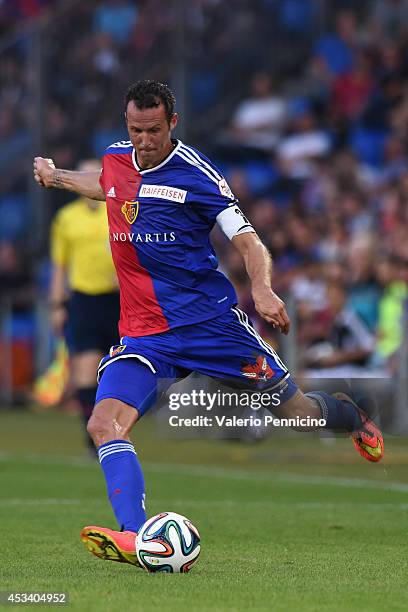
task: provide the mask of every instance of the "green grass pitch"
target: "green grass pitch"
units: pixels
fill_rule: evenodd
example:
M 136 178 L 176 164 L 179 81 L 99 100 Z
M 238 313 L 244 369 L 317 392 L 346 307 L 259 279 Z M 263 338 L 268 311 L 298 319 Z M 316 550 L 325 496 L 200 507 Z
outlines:
M 102 561 L 89 555 L 78 538 L 80 529 L 88 523 L 115 527 L 114 518 L 106 499 L 102 474 L 97 462 L 87 459 L 77 418 L 59 414 L 40 414 L 0 411 L 1 450 L 0 461 L 0 521 L 1 529 L 0 590 L 69 592 L 69 610 L 97 611 L 237 611 L 258 610 L 291 611 L 406 610 L 408 598 L 407 574 L 408 458 L 406 439 L 386 439 L 385 462 L 373 466 L 359 457 L 348 439 L 337 439 L 327 446 L 317 435 L 284 437 L 275 435 L 256 445 L 209 440 L 175 441 L 159 438 L 154 418 L 146 418 L 135 429 L 134 441 L 146 474 L 148 515 L 169 509 L 186 515 L 196 524 L 202 536 L 202 552 L 199 562 L 188 575 L 151 575 L 131 566 Z

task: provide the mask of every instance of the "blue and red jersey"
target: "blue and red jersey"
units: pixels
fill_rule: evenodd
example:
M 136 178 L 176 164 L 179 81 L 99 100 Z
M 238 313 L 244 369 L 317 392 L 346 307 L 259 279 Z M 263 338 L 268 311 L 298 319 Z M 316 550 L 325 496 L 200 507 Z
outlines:
M 138 166 L 135 151 L 130 141 L 124 141 L 110 146 L 105 152 L 100 182 L 106 197 L 111 249 L 119 281 L 121 298 L 121 316 L 119 326 L 120 336 L 145 336 L 159 333 L 181 326 L 189 325 L 214 318 L 228 311 L 238 301 L 232 283 L 219 271 L 216 255 L 210 242 L 209 235 L 219 214 L 236 202 L 225 180 L 214 165 L 202 154 L 179 141 L 174 141 L 174 149 L 158 166 L 143 171 Z M 247 220 L 243 217 L 242 223 L 247 227 Z

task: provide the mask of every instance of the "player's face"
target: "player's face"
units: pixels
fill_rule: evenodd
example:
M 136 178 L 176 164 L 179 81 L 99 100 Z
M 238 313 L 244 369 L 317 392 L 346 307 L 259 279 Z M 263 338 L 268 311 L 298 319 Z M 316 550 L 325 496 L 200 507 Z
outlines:
M 171 132 L 177 124 L 177 114 L 174 114 L 169 125 L 166 115 L 164 106 L 161 104 L 157 107 L 142 109 L 138 109 L 132 100 L 127 106 L 126 119 L 127 127 L 130 139 L 136 151 L 139 166 L 143 169 L 151 168 L 159 164 L 171 151 L 173 147 L 171 140 Z

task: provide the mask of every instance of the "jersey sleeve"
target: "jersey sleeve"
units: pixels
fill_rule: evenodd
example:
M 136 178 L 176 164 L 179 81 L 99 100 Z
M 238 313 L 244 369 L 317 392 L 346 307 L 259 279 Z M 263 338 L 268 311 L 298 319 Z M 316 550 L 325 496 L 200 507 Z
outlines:
M 66 266 L 68 262 L 68 245 L 64 230 L 64 224 L 60 214 L 57 213 L 51 225 L 50 240 L 50 250 L 51 260 L 53 264 L 61 266 Z
M 198 206 L 200 214 L 204 216 L 211 224 L 217 222 L 224 233 L 230 240 L 239 233 L 255 232 L 254 228 L 239 208 L 238 201 L 231 190 L 225 178 L 218 174 L 218 177 L 212 176 L 201 181 Z

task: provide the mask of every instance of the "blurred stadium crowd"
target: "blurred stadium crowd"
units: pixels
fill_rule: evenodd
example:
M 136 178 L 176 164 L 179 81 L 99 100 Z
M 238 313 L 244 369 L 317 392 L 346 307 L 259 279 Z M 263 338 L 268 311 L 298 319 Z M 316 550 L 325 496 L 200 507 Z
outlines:
M 29 356 L 35 335 L 34 303 L 46 281 L 47 244 L 29 235 L 34 215 L 29 174 L 33 152 L 53 157 L 57 166 L 72 168 L 83 158 L 100 157 L 106 145 L 126 137 L 123 120 L 122 95 L 129 83 L 142 77 L 158 78 L 174 87 L 181 103 L 183 138 L 205 152 L 218 164 L 274 258 L 274 289 L 293 304 L 297 327 L 297 363 L 299 370 L 353 376 L 395 372 L 397 351 L 404 334 L 404 316 L 408 299 L 408 0 L 365 0 L 358 2 L 339 0 L 199 0 L 164 2 L 157 0 L 69 0 L 0 0 L 0 300 L 12 296 L 13 323 L 3 321 L 3 333 L 13 334 L 15 350 Z M 279 347 L 279 337 L 253 313 L 248 284 L 241 259 L 216 229 L 213 237 L 222 266 L 237 287 L 241 306 L 251 314 L 261 333 Z M 34 31 L 43 35 L 41 74 L 32 59 Z M 53 192 L 48 195 L 49 218 L 70 197 L 64 192 Z M 41 118 L 36 110 L 32 93 L 40 76 L 42 89 Z M 33 375 L 28 364 L 20 378 L 25 385 Z M 32 138 L 42 116 L 44 125 L 40 140 Z M 40 141 L 43 150 L 34 151 Z

